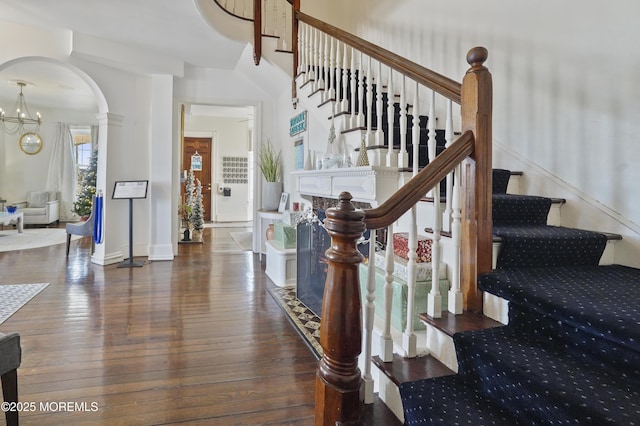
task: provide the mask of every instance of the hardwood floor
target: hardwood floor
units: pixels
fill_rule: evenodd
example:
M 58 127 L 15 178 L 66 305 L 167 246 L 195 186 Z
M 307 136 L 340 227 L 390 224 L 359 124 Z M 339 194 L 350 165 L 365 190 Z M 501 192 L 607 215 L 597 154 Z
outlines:
M 179 254 L 173 262 L 150 262 L 139 268 L 102 267 L 89 262 L 90 243 L 85 239 L 72 243 L 69 259 L 65 258 L 65 245 L 0 254 L 0 284 L 50 282 L 46 289 L 0 326 L 1 332 L 19 331 L 23 352 L 22 364 L 18 371 L 20 402 L 34 403 L 35 410 L 20 412 L 22 425 L 100 424 L 119 425 L 155 425 L 180 423 L 226 425 L 313 425 L 314 384 L 316 361 L 267 290 L 272 285 L 263 272 L 263 266 L 251 252 L 239 252 L 228 234 L 233 228 L 206 228 L 204 245 L 180 245 Z M 64 407 L 69 402 L 79 406 Z

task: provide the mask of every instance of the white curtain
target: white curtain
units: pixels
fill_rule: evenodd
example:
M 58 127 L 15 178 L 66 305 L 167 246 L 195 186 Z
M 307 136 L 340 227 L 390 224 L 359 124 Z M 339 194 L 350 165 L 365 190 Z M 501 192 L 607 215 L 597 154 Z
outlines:
M 76 162 L 73 141 L 69 125 L 64 123 L 57 123 L 57 133 L 49 165 L 47 180 L 47 189 L 50 191 L 57 191 L 61 193 L 60 202 L 60 220 L 72 220 L 75 218 L 72 210 L 76 192 Z

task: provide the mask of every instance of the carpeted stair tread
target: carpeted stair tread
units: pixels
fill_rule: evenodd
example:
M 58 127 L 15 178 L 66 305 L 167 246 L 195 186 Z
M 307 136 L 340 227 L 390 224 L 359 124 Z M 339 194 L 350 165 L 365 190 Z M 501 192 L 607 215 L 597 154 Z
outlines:
M 492 171 L 492 190 L 493 194 L 506 194 L 507 189 L 510 177 L 511 177 L 511 172 L 510 170 L 494 168 Z
M 607 236 L 601 233 L 565 227 L 542 225 L 522 226 L 494 225 L 492 233 L 502 239 L 502 245 L 498 254 L 497 269 L 546 266 L 563 266 L 598 265 L 607 243 Z
M 637 311 L 640 304 L 640 270 L 620 265 L 607 265 L 605 266 L 568 266 L 548 268 L 521 268 L 505 270 L 498 270 L 480 276 L 478 282 L 479 289 L 505 299 L 512 303 L 527 306 L 539 314 L 549 316 L 582 331 L 627 347 L 640 353 L 640 316 Z
M 492 218 L 494 226 L 499 225 L 543 225 L 547 223 L 547 217 L 553 201 L 551 198 L 526 195 L 519 195 L 499 193 L 494 193 L 492 197 Z
M 573 326 L 558 320 L 549 315 L 540 315 L 527 306 L 523 306 L 510 302 L 509 311 L 509 327 L 520 330 L 520 332 L 530 334 L 538 339 L 560 341 L 563 347 L 563 351 L 588 365 L 607 372 L 640 388 L 640 353 L 632 348 L 601 338 L 597 334 L 585 332 Z
M 483 392 L 518 417 L 544 423 L 551 422 L 563 423 L 577 420 L 579 424 L 632 424 L 634 419 L 640 419 L 640 387 L 613 374 L 595 368 L 568 354 L 561 345 L 552 339 L 531 336 L 519 329 L 507 326 L 476 332 L 467 332 L 456 334 L 454 340 L 460 364 L 460 374 L 471 374 L 481 383 Z
M 519 423 L 501 408 L 475 390 L 475 386 L 470 386 L 468 382 L 459 375 L 448 376 L 403 383 L 399 389 L 402 400 L 405 420 L 405 425 L 471 425 L 478 426 L 499 425 L 512 426 Z

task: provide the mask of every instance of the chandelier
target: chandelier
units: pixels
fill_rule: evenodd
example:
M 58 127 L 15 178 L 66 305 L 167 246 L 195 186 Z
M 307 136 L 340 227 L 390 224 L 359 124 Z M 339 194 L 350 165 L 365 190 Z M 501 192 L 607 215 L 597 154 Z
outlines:
M 36 118 L 33 118 L 29 112 L 23 93 L 23 89 L 27 84 L 26 82 L 20 81 L 15 82 L 20 88 L 20 92 L 13 108 L 13 112 L 8 115 L 6 113 L 1 107 L 0 110 L 0 125 L 5 133 L 10 134 L 36 133 L 39 129 L 41 122 L 41 116 L 39 112 L 36 112 Z

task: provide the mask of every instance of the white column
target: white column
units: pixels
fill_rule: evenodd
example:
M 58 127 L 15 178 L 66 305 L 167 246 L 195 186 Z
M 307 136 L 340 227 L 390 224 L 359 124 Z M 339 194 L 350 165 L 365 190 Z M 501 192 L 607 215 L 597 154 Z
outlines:
M 150 227 L 149 260 L 173 260 L 174 255 L 172 244 L 172 213 L 175 209 L 172 203 L 173 198 L 171 190 L 172 179 L 178 172 L 168 173 L 172 168 L 173 126 L 173 75 L 152 75 L 151 124 L 151 139 L 154 143 L 149 143 L 150 157 L 150 173 L 148 198 L 150 203 Z
M 104 219 L 103 244 L 96 244 L 94 253 L 91 258 L 91 262 L 100 265 L 107 265 L 117 263 L 124 259 L 122 248 L 128 242 L 128 205 L 124 209 L 121 200 L 111 200 L 110 193 L 116 180 L 121 179 L 120 175 L 121 171 L 117 166 L 122 159 L 121 155 L 126 157 L 122 132 L 122 122 L 124 117 L 109 113 L 101 113 L 96 116 L 99 122 L 99 129 L 98 164 L 96 180 L 96 188 L 105 191 L 103 215 Z

